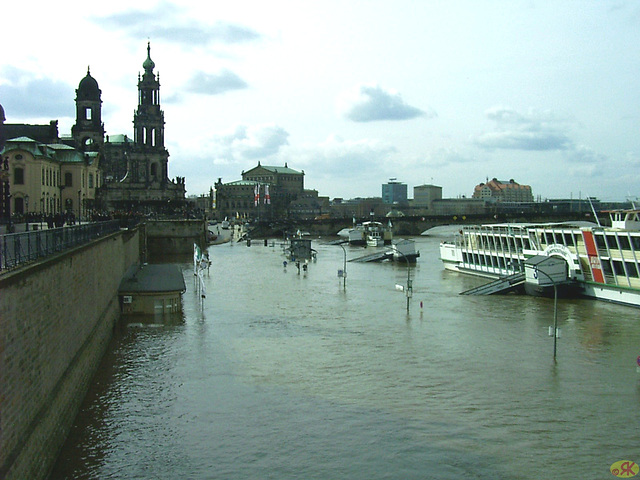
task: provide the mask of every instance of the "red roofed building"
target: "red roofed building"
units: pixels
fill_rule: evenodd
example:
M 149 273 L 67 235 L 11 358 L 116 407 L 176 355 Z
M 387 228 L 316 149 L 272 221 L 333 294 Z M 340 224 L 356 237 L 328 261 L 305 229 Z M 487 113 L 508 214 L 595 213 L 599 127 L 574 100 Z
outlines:
M 486 183 L 481 183 L 474 188 L 472 198 L 505 202 L 533 202 L 533 197 L 530 185 L 523 185 L 519 184 L 512 179 L 507 182 L 503 182 L 494 178 Z

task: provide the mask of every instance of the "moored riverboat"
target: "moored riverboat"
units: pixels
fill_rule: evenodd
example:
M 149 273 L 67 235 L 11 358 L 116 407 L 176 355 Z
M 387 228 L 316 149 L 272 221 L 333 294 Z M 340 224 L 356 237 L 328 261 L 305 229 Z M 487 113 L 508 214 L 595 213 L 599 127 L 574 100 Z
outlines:
M 539 256 L 552 257 L 563 261 L 562 267 L 565 273 L 562 285 L 571 285 L 570 290 L 587 297 L 640 307 L 640 209 L 609 211 L 611 226 L 605 227 L 588 222 L 578 222 L 539 224 L 492 224 L 463 227 L 454 237 L 453 241 L 442 242 L 440 246 L 440 256 L 446 270 L 498 279 L 525 272 L 525 266 L 533 264 L 532 257 Z M 550 288 L 528 288 L 533 291 L 538 290 L 548 293 Z M 546 286 L 554 287 L 554 281 L 547 280 Z M 541 271 L 533 265 L 532 272 Z

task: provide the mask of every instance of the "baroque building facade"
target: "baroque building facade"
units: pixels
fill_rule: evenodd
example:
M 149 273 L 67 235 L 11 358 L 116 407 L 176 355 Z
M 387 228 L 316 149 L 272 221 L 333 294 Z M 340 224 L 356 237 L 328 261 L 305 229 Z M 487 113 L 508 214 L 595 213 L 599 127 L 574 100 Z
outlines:
M 225 218 L 246 218 L 263 220 L 276 218 L 281 219 L 291 216 L 290 205 L 304 194 L 304 172 L 291 169 L 286 163 L 283 167 L 277 166 L 264 166 L 259 161 L 257 166 L 245 172 L 243 170 L 241 180 L 224 184 L 220 178 L 215 186 L 215 213 L 217 218 L 221 220 Z
M 160 106 L 160 82 L 150 55 L 150 44 L 147 44 L 147 57 L 143 63 L 144 73 L 138 76 L 138 105 L 134 115 L 134 134 L 132 139 L 125 135 L 106 135 L 101 112 L 102 107 L 101 90 L 88 69 L 86 75 L 79 83 L 76 93 L 76 117 L 70 136 L 60 137 L 58 133 L 58 121 L 52 121 L 47 125 L 3 124 L 0 133 L 4 142 L 2 150 L 2 201 L 1 216 L 4 221 L 10 221 L 16 215 L 61 215 L 86 217 L 94 211 L 163 212 L 173 211 L 185 205 L 185 178 L 168 179 L 168 153 L 164 143 L 164 114 Z
M 495 178 L 484 183 L 481 183 L 474 188 L 472 198 L 491 201 L 508 202 L 533 202 L 532 188 L 528 185 L 523 185 L 519 184 L 512 179 L 508 181 L 501 181 Z

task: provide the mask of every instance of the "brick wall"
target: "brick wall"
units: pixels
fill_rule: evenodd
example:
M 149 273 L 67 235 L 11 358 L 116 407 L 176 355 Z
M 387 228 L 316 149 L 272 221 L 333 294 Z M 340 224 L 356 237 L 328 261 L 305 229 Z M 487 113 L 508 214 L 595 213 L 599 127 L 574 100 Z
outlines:
M 117 291 L 121 278 L 129 266 L 138 262 L 140 251 L 140 234 L 136 231 L 122 231 L 12 272 L 0 275 L 0 479 L 44 479 L 53 465 L 111 337 L 119 312 Z

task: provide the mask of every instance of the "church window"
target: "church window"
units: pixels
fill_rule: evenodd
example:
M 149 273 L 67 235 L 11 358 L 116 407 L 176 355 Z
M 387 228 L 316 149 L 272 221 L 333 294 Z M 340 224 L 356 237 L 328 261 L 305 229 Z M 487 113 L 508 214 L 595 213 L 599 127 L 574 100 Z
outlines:
M 94 186 L 94 177 L 92 173 L 89 173 L 88 180 L 88 186 L 89 188 L 93 188 Z
M 73 186 L 72 177 L 72 173 L 70 172 L 66 172 L 65 175 L 65 187 L 71 187 Z
M 92 119 L 92 108 L 90 107 L 85 107 L 85 120 L 91 121 Z

